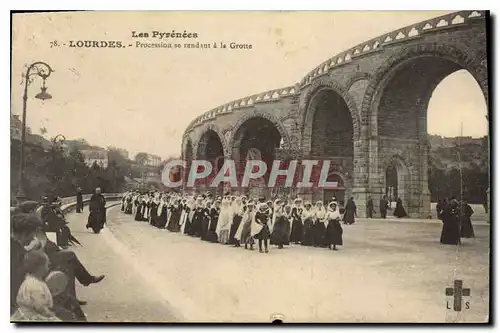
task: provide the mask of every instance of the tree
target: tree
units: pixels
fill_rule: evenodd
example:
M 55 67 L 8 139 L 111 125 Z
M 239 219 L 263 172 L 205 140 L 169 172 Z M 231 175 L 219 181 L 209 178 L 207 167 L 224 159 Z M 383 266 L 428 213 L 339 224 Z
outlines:
M 147 163 L 147 157 L 148 159 L 147 153 L 141 152 L 139 153 L 137 153 L 134 159 L 137 164 L 141 165 L 145 165 L 146 161 Z

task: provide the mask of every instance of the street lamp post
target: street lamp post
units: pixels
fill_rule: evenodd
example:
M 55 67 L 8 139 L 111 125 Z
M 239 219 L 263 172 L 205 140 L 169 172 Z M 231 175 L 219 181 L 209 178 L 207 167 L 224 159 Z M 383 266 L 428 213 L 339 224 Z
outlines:
M 26 132 L 26 117 L 28 93 L 28 87 L 30 83 L 30 75 L 38 75 L 44 80 L 41 88 L 41 92 L 34 96 L 35 98 L 43 100 L 51 99 L 52 97 L 47 91 L 45 84 L 46 79 L 48 78 L 53 71 L 49 65 L 43 62 L 33 62 L 28 68 L 25 75 L 25 85 L 23 99 L 22 129 L 21 138 L 21 152 L 20 157 L 19 180 L 19 185 L 18 192 L 16 196 L 17 200 L 20 201 L 24 200 L 26 196 L 25 193 L 24 179 L 25 167 L 25 154 Z M 35 70 L 35 72 L 31 71 Z
M 64 143 L 66 139 L 62 134 L 57 134 L 52 140 L 52 149 L 53 169 L 54 167 L 55 169 L 56 161 L 56 149 L 59 149 Z M 58 193 L 60 189 L 59 187 L 59 183 L 60 179 L 57 176 L 54 169 L 54 180 L 56 184 L 56 195 L 60 195 Z

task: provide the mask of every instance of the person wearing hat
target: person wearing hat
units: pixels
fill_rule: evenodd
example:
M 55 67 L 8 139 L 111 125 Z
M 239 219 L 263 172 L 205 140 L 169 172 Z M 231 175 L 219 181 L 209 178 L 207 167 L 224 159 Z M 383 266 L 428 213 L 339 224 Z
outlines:
M 57 245 L 63 248 L 67 248 L 70 244 L 70 242 L 73 238 L 70 231 L 66 221 L 64 215 L 59 206 L 57 202 L 57 197 L 54 198 L 44 197 L 43 204 L 41 212 L 41 219 L 47 232 L 55 232 L 57 239 Z M 76 243 L 80 243 L 77 240 Z
M 271 235 L 268 224 L 268 222 L 270 219 L 269 212 L 269 208 L 267 204 L 261 203 L 259 206 L 257 211 L 254 216 L 252 225 L 252 229 L 251 233 L 253 237 L 259 241 L 259 253 L 264 253 L 262 252 L 268 253 L 268 241 Z M 264 242 L 265 252 L 261 249 Z
M 342 234 L 343 234 L 343 230 L 340 223 L 341 215 L 339 210 L 339 206 L 337 202 L 331 202 L 328 207 L 328 210 L 326 214 L 327 225 L 325 235 L 325 245 L 330 248 L 328 249 L 337 250 L 336 245 L 343 245 Z
M 87 228 L 91 228 L 95 233 L 99 233 L 103 227 L 105 222 L 106 222 L 105 218 L 106 214 L 106 206 L 105 208 L 106 201 L 104 197 L 101 193 L 101 189 L 98 187 L 95 192 L 90 199 L 89 208 L 90 213 L 88 219 Z
M 255 203 L 252 201 L 248 201 L 246 205 L 246 209 L 242 216 L 241 221 L 237 230 L 235 234 L 235 247 L 240 247 L 243 242 L 245 245 L 245 249 L 248 249 L 248 245 L 250 245 L 250 250 L 253 250 L 254 241 L 251 235 L 251 229 L 252 223 L 255 213 Z
M 38 230 L 43 228 L 43 224 L 35 215 L 18 213 L 11 216 L 10 260 L 11 270 L 10 268 L 11 306 L 11 315 L 13 315 L 17 308 L 16 299 L 19 289 L 25 277 L 24 264 L 24 257 L 27 252 L 25 248 L 28 245 L 33 241 Z

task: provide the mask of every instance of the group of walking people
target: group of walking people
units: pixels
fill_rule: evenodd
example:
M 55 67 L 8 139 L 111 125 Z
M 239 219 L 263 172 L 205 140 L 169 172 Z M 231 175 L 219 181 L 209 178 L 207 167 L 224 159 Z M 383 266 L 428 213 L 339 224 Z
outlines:
M 440 240 L 441 244 L 457 245 L 461 245 L 461 238 L 473 238 L 475 237 L 471 219 L 474 212 L 471 206 L 464 200 L 459 201 L 459 200 L 453 197 L 450 201 L 446 198 L 443 200 L 439 200 L 436 206 L 436 212 L 439 219 L 442 220 L 443 224 Z
M 270 243 L 280 249 L 287 245 L 296 244 L 307 246 L 321 247 L 337 250 L 337 246 L 343 245 L 343 230 L 340 222 L 343 218 L 337 201 L 333 200 L 325 206 L 321 200 L 315 203 L 304 202 L 299 197 L 293 200 L 277 199 L 274 202 L 263 197 L 256 199 L 250 199 L 243 195 L 237 196 L 227 193 L 222 197 L 215 197 L 209 192 L 196 196 L 185 196 L 173 193 L 154 192 L 143 194 L 136 192 L 127 192 L 123 197 L 121 209 L 124 213 L 133 215 L 136 221 L 146 221 L 156 227 L 198 238 L 205 241 L 230 245 L 252 250 L 257 242 L 260 253 L 268 253 Z M 354 223 L 354 212 L 353 217 L 349 219 L 349 224 Z

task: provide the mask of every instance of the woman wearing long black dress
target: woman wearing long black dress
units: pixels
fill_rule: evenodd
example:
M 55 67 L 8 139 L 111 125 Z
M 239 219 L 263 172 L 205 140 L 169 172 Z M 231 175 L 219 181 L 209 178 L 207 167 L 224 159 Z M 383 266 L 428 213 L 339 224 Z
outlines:
M 396 204 L 396 206 L 394 212 L 394 216 L 398 217 L 399 218 L 407 217 L 408 216 L 403 206 L 403 204 L 401 198 L 398 198 Z
M 355 223 L 355 218 L 357 215 L 357 208 L 354 202 L 354 198 L 352 196 L 348 201 L 345 207 L 344 217 L 343 215 L 344 224 L 350 224 L 348 225 Z
M 461 237 L 464 238 L 473 238 L 475 237 L 474 232 L 473 225 L 472 227 L 471 217 L 474 213 L 474 212 L 470 205 L 465 201 L 464 202 L 463 200 L 461 214 L 462 212 L 461 223 Z
M 149 221 L 150 225 L 155 226 L 156 226 L 157 220 L 157 214 L 158 204 L 159 204 L 156 198 L 154 198 L 150 200 Z
M 201 239 L 203 240 L 207 240 L 207 238 L 210 222 L 210 209 L 212 205 L 212 200 L 208 199 L 204 204 L 202 220 L 201 227 Z
M 274 224 L 272 230 L 270 242 L 273 245 L 277 245 L 279 249 L 282 249 L 286 241 L 287 243 L 288 233 L 287 224 L 289 223 L 286 215 L 285 206 L 275 205 L 275 219 Z
M 337 250 L 336 245 L 343 245 L 343 240 L 342 238 L 343 230 L 340 223 L 341 216 L 339 211 L 338 202 L 330 202 L 328 211 L 326 214 L 326 219 L 328 224 L 326 228 L 325 241 L 325 245 L 329 247 L 329 248 L 333 250 Z
M 303 227 L 303 233 L 301 241 L 301 245 L 306 246 L 312 246 L 314 242 L 314 230 L 313 226 L 314 222 L 314 211 L 312 208 L 312 204 L 308 202 L 306 202 L 304 206 L 304 209 L 302 213 Z
M 171 215 L 169 219 L 168 220 L 167 230 L 171 231 L 172 232 L 178 232 L 180 227 L 179 225 L 181 212 L 181 208 L 179 205 L 179 200 L 175 198 L 173 204 L 170 208 L 170 210 L 169 214 Z
M 136 220 L 139 221 L 145 221 L 146 212 L 147 208 L 147 199 L 144 197 L 143 196 L 138 207 L 136 215 Z
M 192 222 L 191 220 L 193 215 L 194 209 L 194 200 L 190 199 L 186 203 L 184 207 L 185 215 L 184 219 L 183 232 L 185 235 L 189 235 L 191 232 Z
M 218 242 L 218 236 L 216 231 L 220 213 L 220 201 L 216 201 L 212 206 L 210 210 L 210 223 L 209 228 L 206 239 L 211 242 L 216 243 Z
M 258 239 L 259 245 L 259 253 L 264 253 L 262 252 L 268 253 L 268 241 L 271 235 L 268 224 L 269 219 L 269 208 L 267 204 L 263 203 L 259 205 L 259 208 L 255 214 L 253 220 L 252 229 L 251 233 L 255 239 Z M 265 251 L 262 250 L 262 246 L 264 243 Z
M 132 196 L 133 195 L 129 194 L 126 199 L 125 210 L 125 214 L 132 214 Z
M 292 217 L 291 215 L 292 209 L 291 205 L 287 204 L 286 204 L 284 208 L 284 213 L 283 215 L 285 219 L 284 235 L 283 240 L 283 245 L 289 245 L 290 243 L 290 238 L 292 222 Z
M 194 236 L 198 237 L 197 236 L 201 235 L 201 226 L 203 215 L 203 210 L 204 208 L 203 203 L 203 199 L 200 195 L 196 200 L 194 207 L 194 211 L 191 222 L 191 227 L 187 235 Z
M 444 244 L 453 245 L 460 245 L 460 225 L 459 227 L 460 219 L 460 214 L 458 201 L 454 199 L 447 205 L 442 209 L 441 217 L 443 224 L 440 241 L 440 243 Z
M 158 228 L 163 229 L 165 228 L 167 222 L 168 216 L 168 207 L 166 199 L 166 197 L 163 197 L 159 205 L 158 212 L 159 212 L 158 216 L 159 214 L 157 225 Z
M 302 240 L 303 234 L 302 211 L 303 212 L 302 204 L 302 200 L 300 199 L 295 199 L 291 214 L 292 224 L 290 238 L 290 242 L 295 244 L 299 244 Z
M 325 224 L 326 220 L 326 211 L 323 205 L 323 202 L 319 201 L 316 204 L 314 222 L 313 229 L 314 237 L 314 241 L 313 245 L 316 247 L 325 247 L 324 239 L 326 230 Z

